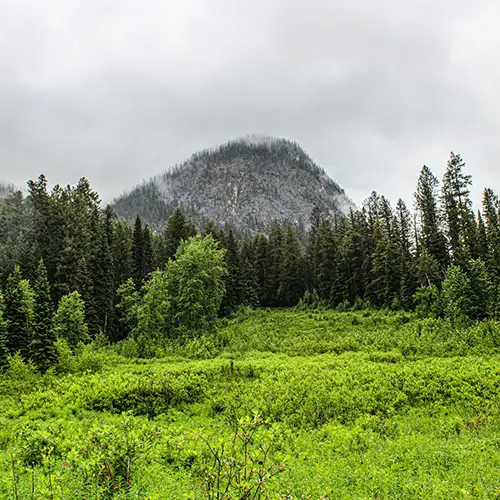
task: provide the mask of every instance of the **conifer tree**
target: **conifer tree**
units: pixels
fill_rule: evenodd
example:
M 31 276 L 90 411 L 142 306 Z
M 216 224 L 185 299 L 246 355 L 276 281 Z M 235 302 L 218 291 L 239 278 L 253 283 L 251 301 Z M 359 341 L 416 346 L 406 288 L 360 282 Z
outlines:
M 411 309 L 413 302 L 412 298 L 417 286 L 414 261 L 413 259 L 411 239 L 412 229 L 411 216 L 403 200 L 399 199 L 396 206 L 396 212 L 394 224 L 395 243 L 397 254 L 397 266 L 399 267 L 400 289 L 399 293 L 401 304 L 405 310 Z
M 116 221 L 114 229 L 114 235 L 111 248 L 113 257 L 115 289 L 133 275 L 132 252 L 132 228 L 125 221 Z
M 86 304 L 86 314 L 88 329 L 91 337 L 96 337 L 100 332 L 112 339 L 114 322 L 114 307 L 115 285 L 113 265 L 113 256 L 109 246 L 109 242 L 112 237 L 106 216 L 105 215 L 103 220 L 97 211 L 95 217 L 95 222 L 92 226 L 92 238 L 93 246 L 89 264 L 90 272 L 90 289 L 85 293 L 80 293 Z
M 132 242 L 132 277 L 135 283 L 137 288 L 141 287 L 143 278 L 144 276 L 143 272 L 144 252 L 144 234 L 140 217 L 137 215 L 134 228 Z
M 449 246 L 453 263 L 464 266 L 467 259 L 472 257 L 474 253 L 476 230 L 475 220 L 470 197 L 471 176 L 464 173 L 465 163 L 460 156 L 451 152 L 445 173 L 443 179 L 442 198 L 442 202 Z
M 239 281 L 238 285 L 239 291 L 239 301 L 242 305 L 254 307 L 259 305 L 257 273 L 255 262 L 255 256 L 251 242 L 248 237 L 245 237 L 242 245 L 239 266 Z
M 323 219 L 317 229 L 312 248 L 310 253 L 311 267 L 313 275 L 313 284 L 319 295 L 322 300 L 328 301 L 336 291 L 336 284 L 334 280 L 338 266 L 339 265 L 337 247 L 331 222 L 329 219 Z
M 490 284 L 490 294 L 492 298 L 491 305 L 491 313 L 493 317 L 500 318 L 500 221 L 499 210 L 500 204 L 498 198 L 492 189 L 485 189 L 483 197 L 483 210 L 486 234 L 487 254 L 485 257 L 486 267 L 489 276 Z
M 427 257 L 432 257 L 433 262 L 437 263 L 439 270 L 437 274 L 427 275 L 437 282 L 441 281 L 441 277 L 448 263 L 448 255 L 446 247 L 446 241 L 440 226 L 440 221 L 437 200 L 438 180 L 433 174 L 429 167 L 424 165 L 422 169 L 418 180 L 417 189 L 415 193 L 415 207 L 417 211 L 420 227 L 419 252 L 425 250 L 425 257 L 422 258 L 427 262 Z
M 33 312 L 33 293 L 27 281 L 22 278 L 20 267 L 16 266 L 7 280 L 4 293 L 4 305 L 5 303 L 4 315 L 7 325 L 6 349 L 8 354 L 12 355 L 19 351 L 24 359 L 28 360 L 30 356 L 29 348 L 31 344 Z
M 262 234 L 257 234 L 254 238 L 252 244 L 254 251 L 256 274 L 257 272 L 257 282 L 259 301 L 259 305 L 268 305 L 270 300 L 268 287 L 269 279 L 269 249 L 268 240 L 266 236 Z
M 2 294 L 0 290 L 0 371 L 7 363 L 7 354 L 8 354 L 6 345 L 8 332 L 7 329 L 7 323 L 4 317 L 4 302 Z
M 295 229 L 289 226 L 284 231 L 282 247 L 282 257 L 279 292 L 279 299 L 282 304 L 288 306 L 295 306 L 304 294 L 304 259 L 300 243 L 296 235 Z
M 228 314 L 235 310 L 242 302 L 242 288 L 241 284 L 239 247 L 233 232 L 231 229 L 224 239 L 225 243 L 221 246 L 226 249 L 225 256 L 224 258 L 227 270 L 227 274 L 225 278 L 226 294 L 222 302 L 221 309 L 224 314 Z
M 146 280 L 150 273 L 154 270 L 155 266 L 155 259 L 153 247 L 153 235 L 148 225 L 146 225 L 144 229 L 143 240 L 143 261 L 142 268 L 143 278 L 142 276 L 143 281 Z
M 56 353 L 54 345 L 55 337 L 52 328 L 52 323 L 54 312 L 49 281 L 46 268 L 42 259 L 38 267 L 36 280 L 33 287 L 34 297 L 33 332 L 31 344 L 31 358 L 34 363 L 41 371 L 45 372 L 54 362 L 56 357 Z
M 163 259 L 165 264 L 168 259 L 174 258 L 178 247 L 182 241 L 196 235 L 196 230 L 193 224 L 182 212 L 179 208 L 176 208 L 168 220 L 164 236 L 165 248 Z
M 269 305 L 278 305 L 279 301 L 278 296 L 280 284 L 283 248 L 283 232 L 276 218 L 273 222 L 271 232 L 269 233 L 268 254 L 269 263 L 268 268 L 268 273 L 267 294 L 269 298 Z

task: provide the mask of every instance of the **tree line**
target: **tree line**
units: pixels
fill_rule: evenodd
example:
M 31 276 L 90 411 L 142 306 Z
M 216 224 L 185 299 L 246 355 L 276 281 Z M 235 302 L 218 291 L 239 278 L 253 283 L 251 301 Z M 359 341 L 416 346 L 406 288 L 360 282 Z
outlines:
M 470 197 L 471 177 L 465 171 L 465 163 L 459 155 L 451 153 L 441 185 L 428 166 L 421 169 L 411 210 L 400 198 L 393 208 L 386 197 L 373 192 L 359 210 L 331 217 L 316 208 L 312 211 L 307 245 L 298 240 L 296 228 L 274 222 L 270 233 L 237 238 L 238 230 L 222 229 L 212 222 L 206 223 L 197 237 L 197 228 L 181 210 L 175 208 L 162 232 L 154 233 L 137 217 L 134 225 L 118 219 L 109 205 L 102 209 L 99 197 L 84 177 L 74 186 L 56 186 L 49 191 L 45 176 L 29 181 L 27 197 L 16 191 L 0 201 L 0 363 L 17 352 L 44 370 L 55 356 L 53 346 L 57 338 L 63 337 L 71 347 L 103 334 L 112 343 L 132 334 L 173 336 L 209 330 L 216 316 L 228 315 L 241 306 L 286 307 L 317 303 L 341 309 L 369 307 L 417 310 L 424 314 L 477 319 L 500 317 L 500 205 L 497 195 L 489 188 L 484 190 L 482 210 L 474 213 Z

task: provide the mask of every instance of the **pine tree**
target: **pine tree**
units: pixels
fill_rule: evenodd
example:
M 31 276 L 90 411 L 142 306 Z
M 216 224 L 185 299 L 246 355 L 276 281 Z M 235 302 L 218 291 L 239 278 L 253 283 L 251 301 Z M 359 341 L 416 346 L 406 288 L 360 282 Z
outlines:
M 269 260 L 268 269 L 267 295 L 269 299 L 268 305 L 279 305 L 279 300 L 278 296 L 279 292 L 283 251 L 282 247 L 283 243 L 283 232 L 276 218 L 273 222 L 271 232 L 269 233 L 268 256 Z
M 291 227 L 287 227 L 283 234 L 282 255 L 282 259 L 280 279 L 279 294 L 280 303 L 287 306 L 295 306 L 303 296 L 305 291 L 304 284 L 304 259 L 300 243 L 296 235 L 295 229 Z
M 491 305 L 491 315 L 496 318 L 500 318 L 500 211 L 499 213 L 500 203 L 492 189 L 485 189 L 483 199 L 483 211 L 485 223 L 487 248 L 487 254 L 485 258 L 486 266 L 490 282 L 490 294 L 492 298 Z
M 100 213 L 96 212 L 94 216 L 94 221 L 92 225 L 92 251 L 90 257 L 89 267 L 90 273 L 90 289 L 85 293 L 80 293 L 86 304 L 86 314 L 88 329 L 91 337 L 95 337 L 101 332 L 109 338 L 112 338 L 114 321 L 114 308 L 115 286 L 113 258 L 109 243 L 112 238 L 112 230 L 109 225 L 106 215 L 102 219 Z
M 238 285 L 239 291 L 239 300 L 242 305 L 254 307 L 259 305 L 257 273 L 255 262 L 255 256 L 251 242 L 248 237 L 245 237 L 242 245 L 239 266 L 239 281 Z
M 270 300 L 268 288 L 269 276 L 269 246 L 267 237 L 262 234 L 257 234 L 254 238 L 252 244 L 254 251 L 256 274 L 257 272 L 257 282 L 259 302 L 260 305 L 268 305 Z
M 7 365 L 7 355 L 8 353 L 6 345 L 8 332 L 7 327 L 7 323 L 4 317 L 4 301 L 2 293 L 0 291 L 0 370 Z
M 225 237 L 221 246 L 226 249 L 224 261 L 228 272 L 225 278 L 226 294 L 222 302 L 221 309 L 223 313 L 227 315 L 236 309 L 242 302 L 242 293 L 240 279 L 240 262 L 239 247 L 232 230 L 230 230 Z M 219 234 L 219 238 L 223 235 Z
M 438 181 L 429 168 L 424 165 L 419 176 L 415 198 L 415 206 L 420 224 L 419 252 L 425 250 L 425 259 L 430 255 L 439 268 L 439 271 L 435 276 L 433 272 L 433 280 L 441 281 L 441 276 L 449 262 L 446 246 L 446 241 L 443 233 L 440 227 L 440 223 L 437 200 Z
M 475 245 L 476 225 L 470 197 L 471 176 L 463 173 L 465 163 L 460 156 L 451 152 L 446 171 L 443 178 L 442 198 L 442 202 L 449 246 L 452 258 L 454 263 L 459 265 L 464 266 L 467 260 L 473 256 Z
M 164 234 L 165 248 L 164 255 L 162 256 L 164 261 L 162 264 L 166 263 L 166 261 L 175 257 L 176 252 L 182 241 L 188 239 L 196 234 L 196 230 L 193 224 L 182 212 L 179 208 L 176 208 L 168 220 L 166 229 Z
M 12 355 L 19 351 L 23 358 L 27 360 L 30 356 L 29 348 L 31 344 L 33 312 L 33 293 L 27 281 L 22 278 L 20 267 L 16 266 L 6 282 L 4 297 L 4 305 L 5 303 L 4 315 L 7 325 L 6 349 L 8 354 Z
M 411 309 L 413 305 L 413 301 L 412 297 L 416 290 L 417 284 L 415 272 L 415 266 L 413 258 L 411 239 L 412 229 L 411 216 L 403 200 L 399 199 L 396 206 L 396 214 L 394 224 L 395 225 L 394 232 L 396 250 L 397 254 L 397 265 L 399 266 L 400 288 L 399 295 L 402 307 L 407 310 Z
M 328 301 L 336 291 L 334 280 L 339 263 L 338 258 L 337 246 L 331 222 L 328 218 L 321 221 L 320 225 L 317 229 L 310 255 L 310 259 L 314 286 L 322 300 Z
M 33 287 L 34 297 L 33 334 L 31 344 L 31 358 L 38 369 L 44 372 L 52 365 L 56 358 L 56 353 L 54 345 L 55 339 L 52 328 L 52 323 L 54 311 L 46 267 L 41 259 L 37 271 L 37 277 Z
M 114 227 L 114 235 L 111 248 L 112 254 L 113 256 L 115 289 L 133 275 L 132 252 L 132 229 L 128 224 L 123 221 L 117 221 Z
M 147 279 L 150 273 L 154 270 L 155 266 L 155 259 L 153 247 L 153 235 L 148 225 L 146 225 L 144 229 L 143 240 L 143 250 L 142 279 L 143 281 Z
M 141 220 L 138 215 L 136 218 L 133 234 L 132 243 L 132 277 L 138 289 L 142 286 L 143 277 L 144 247 L 144 234 Z

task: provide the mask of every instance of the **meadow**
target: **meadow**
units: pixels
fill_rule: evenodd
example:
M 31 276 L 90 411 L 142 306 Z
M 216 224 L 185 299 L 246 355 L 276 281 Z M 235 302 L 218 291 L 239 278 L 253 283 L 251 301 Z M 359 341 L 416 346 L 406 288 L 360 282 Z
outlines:
M 457 323 L 400 312 L 363 310 L 350 312 L 290 309 L 243 310 L 222 322 L 217 332 L 194 339 L 173 340 L 147 347 L 132 338 L 110 346 L 101 337 L 72 353 L 60 345 L 57 364 L 42 376 L 17 356 L 10 359 L 9 367 L 0 377 L 0 498 L 10 499 L 344 499 L 403 499 L 500 498 L 500 322 Z M 147 352 L 148 358 L 138 358 L 137 352 Z

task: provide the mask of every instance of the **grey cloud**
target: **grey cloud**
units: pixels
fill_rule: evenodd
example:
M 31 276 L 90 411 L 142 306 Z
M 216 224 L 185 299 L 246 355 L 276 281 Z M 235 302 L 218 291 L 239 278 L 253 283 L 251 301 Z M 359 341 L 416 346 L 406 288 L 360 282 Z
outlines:
M 394 200 L 401 195 L 409 204 L 421 164 L 429 164 L 441 176 L 451 148 L 462 154 L 476 183 L 475 201 L 486 184 L 500 192 L 500 177 L 495 166 L 498 154 L 500 78 L 500 36 L 494 28 L 500 19 L 500 9 L 494 1 L 397 1 L 259 0 L 237 2 L 226 0 L 141 1 L 70 1 L 0 0 L 0 10 L 6 14 L 0 22 L 0 90 L 0 179 L 20 184 L 44 171 L 52 182 L 72 182 L 84 174 L 107 200 L 192 154 L 195 150 L 213 146 L 242 135 L 257 133 L 289 137 L 301 143 L 358 204 L 373 188 Z

